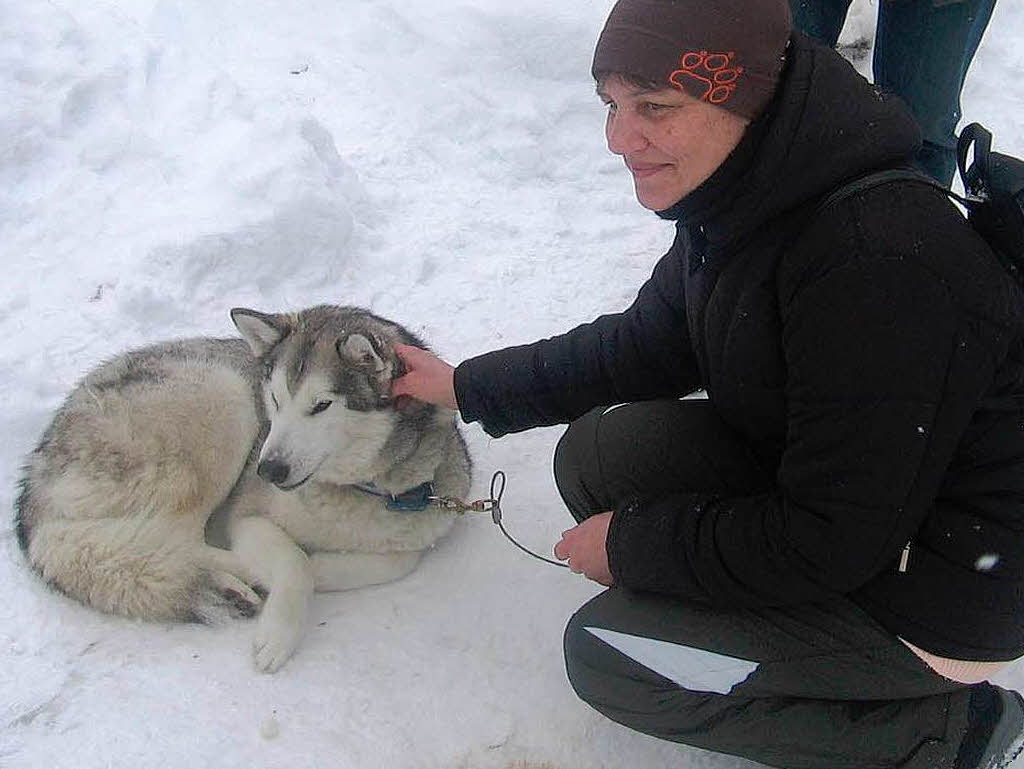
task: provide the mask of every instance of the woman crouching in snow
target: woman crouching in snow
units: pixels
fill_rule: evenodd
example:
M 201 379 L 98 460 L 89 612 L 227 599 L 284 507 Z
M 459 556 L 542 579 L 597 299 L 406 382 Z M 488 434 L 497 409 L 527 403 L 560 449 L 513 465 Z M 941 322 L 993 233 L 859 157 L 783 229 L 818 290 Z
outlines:
M 393 391 L 455 408 L 495 437 L 541 425 L 570 424 L 554 458 L 557 487 L 577 523 L 554 548 L 572 569 L 610 588 L 579 609 L 565 631 L 565 656 L 570 681 L 583 699 L 611 719 L 648 734 L 781 767 L 1002 767 L 1014 760 L 1024 719 L 1020 696 L 985 682 L 1000 667 L 1024 654 L 1024 354 L 1022 297 L 986 245 L 940 191 L 907 179 L 872 187 L 822 209 L 822 200 L 851 179 L 909 163 L 920 145 L 918 128 L 902 104 L 871 87 L 838 54 L 793 31 L 786 0 L 619 0 L 599 37 L 592 70 L 607 111 L 606 142 L 631 170 L 639 203 L 676 223 L 676 238 L 628 309 L 536 343 L 494 351 L 451 366 L 418 349 L 401 350 L 409 370 Z M 708 399 L 679 399 L 702 388 Z

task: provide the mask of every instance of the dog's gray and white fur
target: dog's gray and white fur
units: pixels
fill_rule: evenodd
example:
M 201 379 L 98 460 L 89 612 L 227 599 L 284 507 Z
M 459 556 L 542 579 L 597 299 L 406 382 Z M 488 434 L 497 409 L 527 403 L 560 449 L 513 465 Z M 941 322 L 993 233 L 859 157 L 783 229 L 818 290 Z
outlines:
M 390 395 L 391 380 L 404 373 L 393 344 L 424 345 L 405 328 L 356 307 L 319 306 L 293 314 L 265 314 L 238 308 L 230 314 L 244 340 L 205 338 L 168 342 L 125 353 L 97 367 L 74 388 L 28 458 L 16 508 L 16 533 L 29 562 L 48 582 L 71 596 L 106 612 L 154 620 L 212 620 L 232 606 L 247 614 L 260 610 L 254 647 L 257 669 L 275 671 L 290 657 L 304 632 L 311 593 L 352 588 L 395 580 L 414 569 L 423 552 L 450 528 L 454 514 L 434 508 L 413 512 L 387 510 L 383 499 L 352 485 L 369 483 L 396 495 L 431 480 L 438 494 L 464 498 L 470 487 L 470 460 L 452 411 L 414 402 L 395 404 Z

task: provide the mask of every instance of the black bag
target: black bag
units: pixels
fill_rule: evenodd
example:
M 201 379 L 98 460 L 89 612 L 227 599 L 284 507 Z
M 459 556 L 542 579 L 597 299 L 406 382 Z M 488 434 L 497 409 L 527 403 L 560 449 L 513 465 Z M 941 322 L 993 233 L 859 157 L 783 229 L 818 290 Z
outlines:
M 958 165 L 966 196 L 960 196 L 921 172 L 907 168 L 893 169 L 872 173 L 845 184 L 824 198 L 817 208 L 818 213 L 855 193 L 893 181 L 915 181 L 931 186 L 957 201 L 966 209 L 968 221 L 985 240 L 1004 266 L 1020 285 L 1024 286 L 1024 160 L 991 151 L 992 134 L 976 122 L 964 128 L 958 140 Z M 966 165 L 973 145 L 973 163 Z
M 1018 282 L 1024 282 L 1024 160 L 990 151 L 992 134 L 977 123 L 972 123 L 964 129 L 958 141 L 958 165 L 967 195 L 968 220 L 985 239 Z M 967 155 L 974 144 L 974 162 L 967 168 Z

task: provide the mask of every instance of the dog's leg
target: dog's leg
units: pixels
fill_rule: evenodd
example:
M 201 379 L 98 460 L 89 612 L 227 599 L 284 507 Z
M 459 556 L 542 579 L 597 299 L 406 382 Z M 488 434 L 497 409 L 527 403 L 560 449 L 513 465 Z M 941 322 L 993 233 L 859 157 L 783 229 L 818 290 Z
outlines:
M 344 590 L 388 582 L 401 578 L 414 570 L 422 555 L 422 551 L 388 553 L 324 552 L 314 553 L 308 557 L 312 568 L 315 590 L 322 592 Z
M 259 583 L 267 589 L 268 595 L 259 618 L 254 644 L 255 666 L 263 672 L 274 672 L 288 660 L 297 646 L 305 629 L 313 586 L 312 568 L 306 555 L 285 532 L 268 519 L 259 517 L 240 517 L 231 521 L 229 531 L 232 548 L 244 565 L 254 573 Z
M 196 562 L 202 567 L 212 572 L 225 572 L 250 585 L 259 585 L 260 581 L 258 575 L 248 567 L 238 553 L 234 551 L 203 544 L 197 550 L 195 556 Z
M 247 568 L 237 553 L 205 544 L 198 545 L 193 556 L 194 562 L 209 575 L 210 585 L 213 591 L 210 597 L 211 604 L 204 607 L 200 605 L 199 615 L 212 618 L 219 615 L 218 607 L 223 606 L 225 601 L 231 614 L 251 617 L 257 614 L 262 603 L 262 599 L 252 586 L 260 586 L 258 577 L 251 569 Z
M 209 573 L 212 586 L 222 600 L 227 601 L 233 613 L 245 617 L 252 617 L 257 614 L 262 603 L 260 596 L 247 584 L 230 573 L 225 571 L 214 571 Z

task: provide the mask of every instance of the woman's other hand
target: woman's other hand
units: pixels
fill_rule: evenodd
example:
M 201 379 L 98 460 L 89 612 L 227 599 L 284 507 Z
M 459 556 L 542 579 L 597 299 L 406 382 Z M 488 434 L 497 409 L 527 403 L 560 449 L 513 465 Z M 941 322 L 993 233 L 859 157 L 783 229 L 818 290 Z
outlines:
M 562 538 L 554 547 L 554 556 L 560 560 L 567 560 L 571 571 L 582 574 L 594 581 L 606 586 L 611 586 L 614 581 L 610 571 L 606 547 L 608 532 L 613 512 L 604 512 L 590 517 L 562 534 Z

